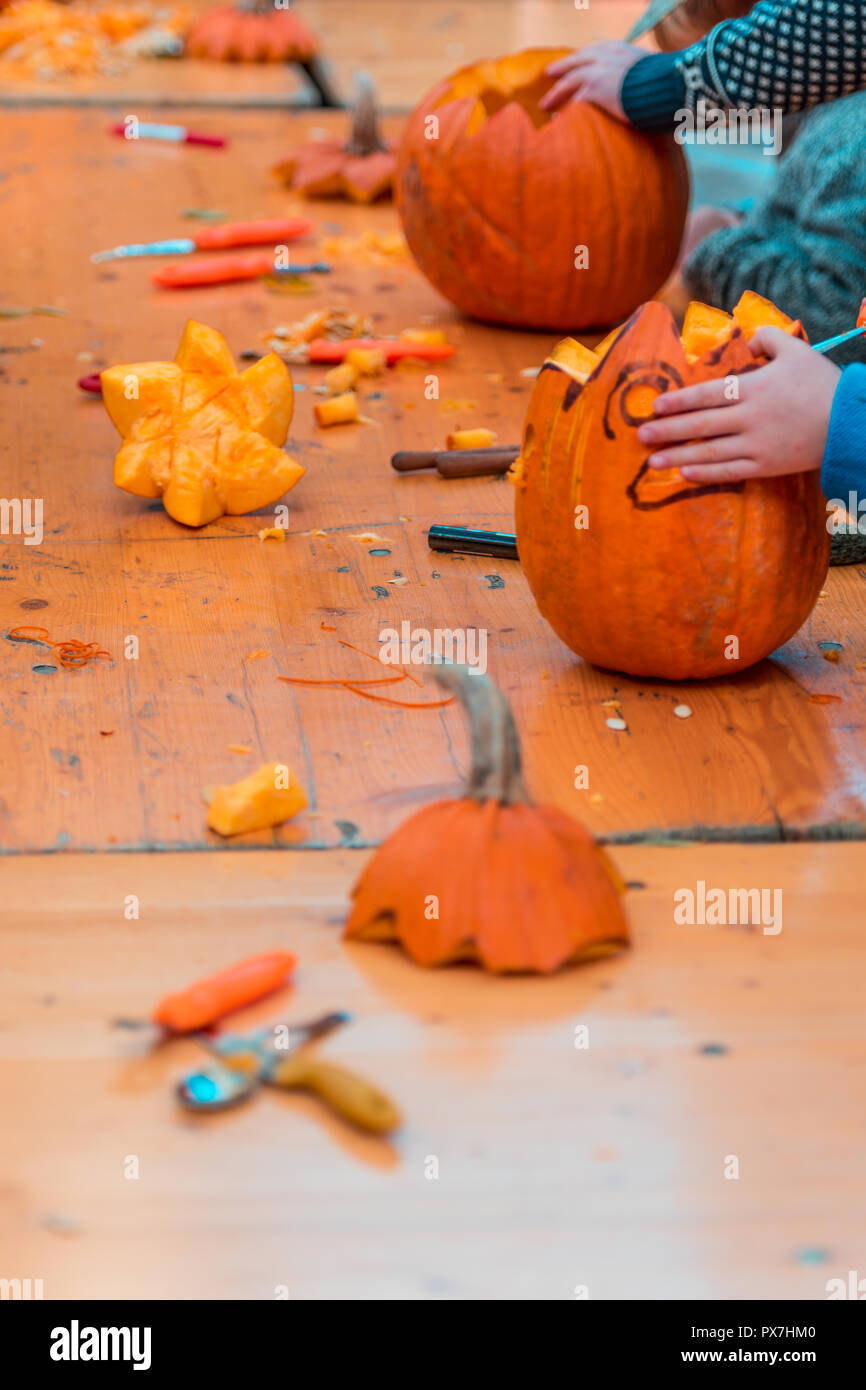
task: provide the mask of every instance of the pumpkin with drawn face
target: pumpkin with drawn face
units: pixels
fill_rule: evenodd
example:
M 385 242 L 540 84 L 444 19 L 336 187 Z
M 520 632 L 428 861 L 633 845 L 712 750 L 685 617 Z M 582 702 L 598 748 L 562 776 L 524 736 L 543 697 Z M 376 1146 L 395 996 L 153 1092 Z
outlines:
M 804 336 L 803 329 L 762 298 L 748 293 L 731 316 L 697 303 L 689 307 L 681 339 L 669 308 L 655 301 L 645 305 L 595 353 L 570 338 L 559 343 L 541 370 L 530 401 L 520 456 L 514 465 L 517 543 L 523 568 L 541 613 L 571 650 L 595 664 L 637 676 L 686 679 L 732 674 L 766 657 L 796 632 L 813 608 L 827 571 L 829 548 L 825 506 L 816 472 L 728 483 L 688 483 L 676 469 L 651 471 L 636 429 L 651 416 L 657 394 L 715 377 L 735 378 L 763 364 L 750 353 L 747 339 L 764 323 Z

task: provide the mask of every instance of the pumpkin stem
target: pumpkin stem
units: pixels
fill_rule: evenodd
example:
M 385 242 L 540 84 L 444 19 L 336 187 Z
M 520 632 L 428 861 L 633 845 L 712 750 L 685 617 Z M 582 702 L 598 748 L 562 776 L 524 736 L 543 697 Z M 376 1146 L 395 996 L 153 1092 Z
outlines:
M 472 766 L 465 794 L 479 801 L 494 799 L 503 804 L 528 803 L 530 799 L 521 775 L 521 757 L 519 739 L 510 706 L 504 694 L 487 676 L 464 665 L 445 665 L 435 668 L 434 674 L 438 683 L 456 695 L 468 718 L 470 727 Z
M 375 86 L 369 74 L 361 72 L 356 75 L 356 97 L 350 138 L 344 147 L 345 152 L 350 155 L 363 157 L 378 152 L 385 151 L 387 146 L 379 130 Z

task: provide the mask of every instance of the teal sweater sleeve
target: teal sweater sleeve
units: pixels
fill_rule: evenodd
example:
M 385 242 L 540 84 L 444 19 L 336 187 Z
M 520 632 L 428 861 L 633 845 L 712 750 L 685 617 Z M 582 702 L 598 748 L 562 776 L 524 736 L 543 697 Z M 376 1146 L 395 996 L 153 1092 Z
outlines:
M 746 16 L 719 24 L 702 40 L 681 52 L 645 56 L 626 73 L 620 96 L 626 116 L 638 129 L 671 130 L 681 108 L 693 109 L 701 97 L 713 108 L 777 108 L 786 112 L 803 111 L 866 87 L 866 4 L 861 0 L 759 0 Z
M 857 499 L 866 498 L 866 364 L 853 364 L 843 372 L 834 397 L 825 452 L 821 468 L 821 485 L 826 499 L 836 499 L 849 510 L 849 494 L 854 493 Z M 853 516 L 859 515 L 855 504 Z

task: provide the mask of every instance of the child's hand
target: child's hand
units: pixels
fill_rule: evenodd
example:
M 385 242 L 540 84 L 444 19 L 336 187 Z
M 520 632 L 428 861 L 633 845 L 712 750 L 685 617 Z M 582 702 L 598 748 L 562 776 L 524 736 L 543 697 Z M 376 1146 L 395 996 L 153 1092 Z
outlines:
M 549 65 L 545 71 L 547 76 L 559 79 L 541 99 L 539 105 L 543 109 L 551 112 L 572 99 L 592 102 L 622 121 L 627 120 L 620 101 L 620 93 L 625 75 L 629 68 L 646 55 L 646 51 L 633 45 L 617 41 L 601 41 L 590 45 Z
M 771 358 L 769 364 L 752 373 L 709 381 L 658 396 L 653 404 L 657 419 L 639 427 L 639 440 L 656 451 L 647 460 L 652 469 L 677 467 L 688 482 L 718 483 L 811 470 L 820 467 L 824 454 L 833 399 L 841 370 L 804 343 L 776 328 L 759 329 L 749 344 L 753 354 Z M 726 396 L 731 380 L 737 383 L 738 399 L 729 401 Z

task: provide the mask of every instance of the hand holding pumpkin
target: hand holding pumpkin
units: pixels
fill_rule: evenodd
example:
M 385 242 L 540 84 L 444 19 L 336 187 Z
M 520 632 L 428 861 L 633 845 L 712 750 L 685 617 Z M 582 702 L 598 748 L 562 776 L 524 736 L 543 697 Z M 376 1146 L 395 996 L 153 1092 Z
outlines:
M 552 63 L 545 70 L 545 75 L 558 80 L 540 100 L 539 105 L 542 110 L 553 111 L 571 101 L 585 101 L 593 103 L 621 121 L 628 122 L 619 97 L 627 70 L 647 54 L 640 47 L 617 41 L 601 41 L 587 46 Z
M 771 359 L 759 370 L 737 378 L 738 398 L 731 401 L 726 378 L 719 378 L 658 396 L 653 404 L 657 420 L 641 425 L 637 435 L 642 444 L 657 449 L 647 460 L 651 469 L 678 468 L 687 482 L 726 483 L 819 469 L 824 453 L 833 398 L 841 374 L 838 368 L 803 342 L 776 328 L 761 328 L 748 344 L 753 354 Z

